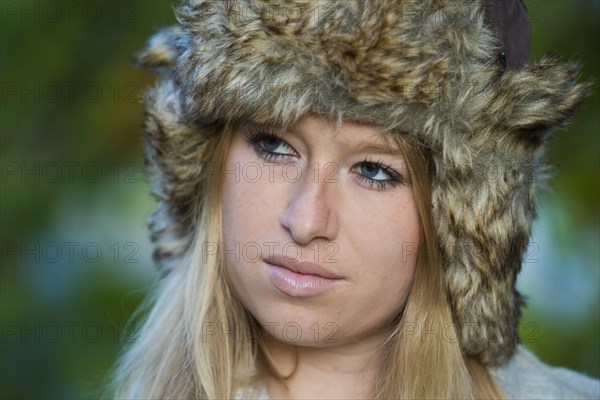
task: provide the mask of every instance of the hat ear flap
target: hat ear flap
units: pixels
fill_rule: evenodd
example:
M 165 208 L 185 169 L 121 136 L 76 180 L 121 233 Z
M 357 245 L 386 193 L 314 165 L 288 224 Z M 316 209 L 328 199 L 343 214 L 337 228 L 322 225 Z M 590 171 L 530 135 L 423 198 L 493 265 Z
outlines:
M 542 146 L 545 140 L 551 131 L 567 122 L 591 91 L 592 81 L 576 83 L 581 67 L 578 63 L 561 63 L 559 57 L 554 55 L 547 55 L 537 64 L 533 64 L 523 69 L 506 73 L 491 87 L 491 91 L 487 97 L 485 118 L 492 118 L 484 126 L 492 127 L 493 131 L 507 133 L 509 141 L 523 146 L 535 154 Z
M 179 26 L 173 26 L 161 30 L 154 34 L 147 43 L 144 49 L 143 49 L 134 56 L 134 64 L 138 67 L 142 67 L 159 70 L 159 72 L 164 72 L 165 67 L 171 67 L 187 47 L 187 40 L 183 31 Z

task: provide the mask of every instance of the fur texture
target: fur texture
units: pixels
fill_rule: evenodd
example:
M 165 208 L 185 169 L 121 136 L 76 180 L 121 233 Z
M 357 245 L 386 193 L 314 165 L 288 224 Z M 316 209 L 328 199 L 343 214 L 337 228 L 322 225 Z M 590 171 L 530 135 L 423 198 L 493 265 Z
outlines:
M 590 83 L 577 84 L 578 64 L 560 62 L 556 56 L 546 56 L 538 63 L 502 73 L 496 61 L 500 45 L 485 22 L 484 1 L 442 0 L 407 1 L 305 0 L 279 1 L 271 0 L 199 0 L 186 2 L 178 11 L 180 26 L 159 31 L 138 56 L 139 64 L 158 69 L 164 77 L 146 96 L 146 145 L 149 170 L 159 204 L 151 223 L 157 258 L 167 273 L 190 245 L 206 161 L 216 137 L 226 122 L 246 118 L 260 123 L 290 125 L 308 112 L 339 120 L 352 120 L 378 124 L 387 134 L 410 134 L 426 147 L 434 160 L 433 209 L 440 254 L 447 276 L 449 297 L 464 353 L 488 365 L 501 365 L 512 355 L 518 342 L 518 321 L 523 300 L 514 287 L 536 214 L 536 193 L 546 174 L 542 158 L 549 133 L 572 115 L 589 91 Z

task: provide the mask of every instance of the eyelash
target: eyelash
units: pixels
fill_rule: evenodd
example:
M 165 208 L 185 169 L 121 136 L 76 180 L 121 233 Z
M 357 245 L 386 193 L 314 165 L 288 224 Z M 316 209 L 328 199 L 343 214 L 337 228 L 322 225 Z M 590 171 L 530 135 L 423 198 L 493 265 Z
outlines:
M 289 154 L 274 153 L 263 148 L 261 141 L 265 139 L 275 139 L 291 149 L 295 152 L 289 144 L 275 134 L 257 130 L 250 128 L 244 132 L 243 136 L 247 142 L 251 145 L 258 156 L 269 162 L 290 156 Z M 384 190 L 388 188 L 392 188 L 405 183 L 404 179 L 401 175 L 388 165 L 383 164 L 381 160 L 374 162 L 366 157 L 362 164 L 372 165 L 379 168 L 392 178 L 385 180 L 376 180 L 357 173 L 359 181 L 366 184 L 371 188 L 378 190 Z
M 260 143 L 263 139 L 273 138 L 282 142 L 291 149 L 291 146 L 282 139 L 275 134 L 251 129 L 249 129 L 244 133 L 244 137 L 249 144 L 251 145 L 258 156 L 270 162 L 283 158 L 290 155 L 278 153 L 274 153 L 267 150 L 262 147 Z

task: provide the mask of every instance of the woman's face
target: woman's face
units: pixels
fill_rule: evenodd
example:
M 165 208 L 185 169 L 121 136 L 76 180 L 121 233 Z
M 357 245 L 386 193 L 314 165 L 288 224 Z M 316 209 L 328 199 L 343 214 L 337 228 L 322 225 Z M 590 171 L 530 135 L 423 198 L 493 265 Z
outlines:
M 223 243 L 220 249 L 225 258 L 226 270 L 241 301 L 268 333 L 287 343 L 308 346 L 336 345 L 373 336 L 400 311 L 408 294 L 417 263 L 420 224 L 407 168 L 397 145 L 388 143 L 378 128 L 346 122 L 337 133 L 332 122 L 308 115 L 283 134 L 254 124 L 237 126 L 227 157 L 223 197 Z

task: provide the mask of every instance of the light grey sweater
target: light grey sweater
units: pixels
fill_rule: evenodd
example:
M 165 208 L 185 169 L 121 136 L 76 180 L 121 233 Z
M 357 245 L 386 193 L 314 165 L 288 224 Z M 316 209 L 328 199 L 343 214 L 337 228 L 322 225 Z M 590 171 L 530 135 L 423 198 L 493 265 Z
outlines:
M 533 353 L 523 346 L 519 346 L 515 355 L 502 367 L 489 369 L 491 375 L 498 385 L 509 399 L 533 399 L 537 400 L 548 399 L 600 399 L 600 381 L 574 371 L 563 368 L 550 366 L 541 362 Z
M 559 400 L 574 399 L 589 399 L 600 400 L 600 380 L 594 379 L 583 374 L 563 368 L 550 366 L 543 363 L 531 352 L 523 346 L 519 346 L 517 351 L 510 361 L 501 367 L 488 369 L 492 377 L 508 399 L 526 400 L 524 399 L 538 400 L 555 399 Z M 268 394 L 264 391 L 256 391 L 246 392 L 246 397 L 239 390 L 235 398 L 239 400 L 249 397 L 261 400 L 269 400 Z

